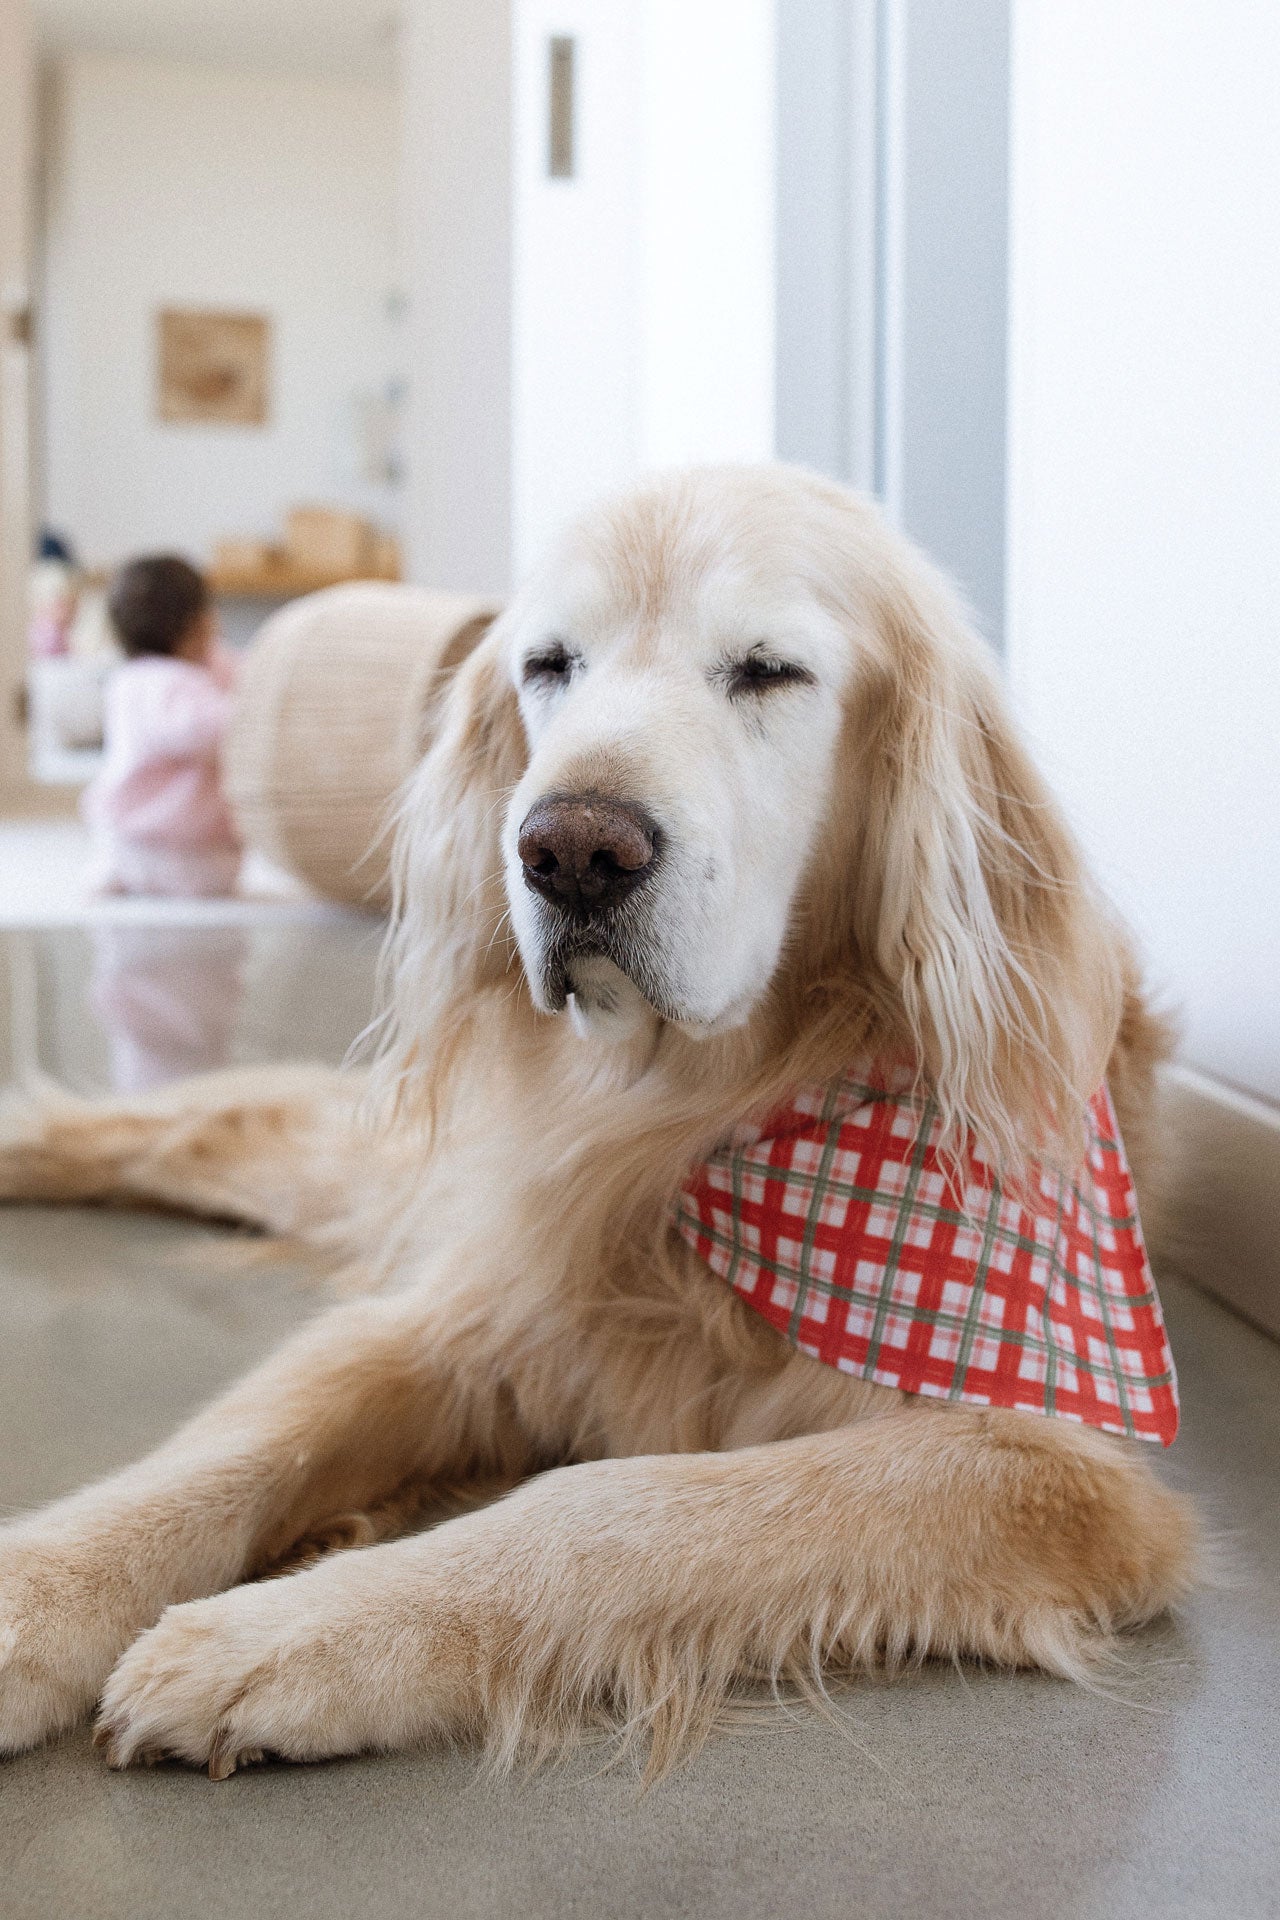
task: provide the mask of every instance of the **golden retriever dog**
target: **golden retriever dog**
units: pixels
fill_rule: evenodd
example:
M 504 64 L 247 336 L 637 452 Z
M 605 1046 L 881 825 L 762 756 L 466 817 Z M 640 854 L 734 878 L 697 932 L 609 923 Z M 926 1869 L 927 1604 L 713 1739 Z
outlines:
M 761 1684 L 813 1690 L 875 1664 L 956 1657 L 1083 1678 L 1117 1634 L 1168 1608 L 1194 1576 L 1194 1521 L 1133 1443 L 1074 1420 L 900 1392 L 804 1353 L 741 1298 L 671 1223 L 680 1183 L 722 1143 L 863 1059 L 910 1060 L 953 1153 L 970 1141 L 1015 1185 L 1028 1168 L 1079 1163 L 1089 1102 L 1105 1078 L 1140 1180 L 1153 1156 L 1154 1070 L 1165 1047 L 1125 941 L 1011 726 L 993 669 L 948 587 L 863 499 L 787 468 L 702 469 L 655 481 L 585 517 L 449 679 L 432 743 L 400 808 L 386 1021 L 373 1074 L 241 1069 L 108 1106 L 39 1091 L 15 1102 L 0 1138 L 0 1191 L 9 1199 L 164 1204 L 311 1241 L 341 1264 L 348 1292 L 144 1461 L 0 1529 L 0 1751 L 25 1749 L 92 1712 L 111 1765 L 172 1756 L 221 1777 L 266 1753 L 302 1761 L 441 1738 L 481 1741 L 498 1761 L 549 1752 L 594 1727 L 636 1736 L 659 1771 Z

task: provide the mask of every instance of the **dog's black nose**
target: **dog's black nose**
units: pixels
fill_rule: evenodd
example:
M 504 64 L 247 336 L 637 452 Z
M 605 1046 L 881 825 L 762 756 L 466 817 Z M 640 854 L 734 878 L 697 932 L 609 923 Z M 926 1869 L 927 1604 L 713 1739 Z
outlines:
M 648 877 L 654 865 L 657 829 L 642 809 L 628 802 L 589 793 L 548 797 L 536 803 L 523 822 L 517 842 L 526 884 L 566 912 L 582 914 L 613 908 Z

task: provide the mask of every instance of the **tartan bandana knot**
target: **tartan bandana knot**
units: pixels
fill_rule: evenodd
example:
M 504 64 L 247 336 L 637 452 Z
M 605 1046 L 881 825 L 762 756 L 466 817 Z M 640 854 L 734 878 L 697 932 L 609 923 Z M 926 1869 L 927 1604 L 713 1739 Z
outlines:
M 1076 1179 L 1033 1168 L 1016 1194 L 1005 1189 L 971 1142 L 961 1155 L 958 1179 L 941 1152 L 942 1126 L 933 1101 L 867 1068 L 801 1091 L 759 1136 L 723 1145 L 687 1179 L 675 1204 L 675 1227 L 706 1264 L 801 1351 L 838 1369 L 905 1392 L 1066 1418 L 1121 1435 L 1171 1444 L 1179 1424 L 1176 1375 L 1139 1221 L 1134 1188 L 1106 1085 L 1089 1102 L 1087 1157 Z

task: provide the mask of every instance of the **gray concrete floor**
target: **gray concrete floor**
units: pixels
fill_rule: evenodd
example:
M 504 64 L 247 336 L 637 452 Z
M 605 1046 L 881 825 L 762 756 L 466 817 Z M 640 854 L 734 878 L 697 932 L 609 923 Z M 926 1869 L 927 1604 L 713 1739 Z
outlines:
M 1230 1559 L 1230 1580 L 1131 1642 L 1105 1689 L 1091 1694 L 1051 1680 L 930 1669 L 904 1682 L 855 1687 L 835 1728 L 805 1712 L 769 1714 L 754 1731 L 724 1737 L 648 1796 L 591 1752 L 528 1782 L 485 1782 L 468 1755 L 444 1752 L 247 1772 L 220 1786 L 178 1769 L 111 1775 L 80 1732 L 0 1768 L 0 1915 L 3 1920 L 230 1920 L 230 1916 L 439 1916 L 441 1920 L 612 1920 L 943 1917 L 1214 1916 L 1238 1920 L 1280 1914 L 1280 1348 L 1172 1276 L 1163 1285 L 1183 1385 L 1184 1431 L 1160 1470 L 1196 1495 Z M 0 1213 L 0 1511 L 40 1500 L 129 1459 L 313 1309 L 314 1296 L 286 1263 L 231 1273 L 199 1253 L 216 1235 L 169 1219 L 31 1210 Z M 253 948 L 234 1052 L 340 1052 L 366 1015 L 369 943 L 345 930 L 308 928 Z M 43 936 L 19 958 L 10 1052 L 101 1080 L 110 1056 L 86 1009 L 90 953 L 79 935 Z

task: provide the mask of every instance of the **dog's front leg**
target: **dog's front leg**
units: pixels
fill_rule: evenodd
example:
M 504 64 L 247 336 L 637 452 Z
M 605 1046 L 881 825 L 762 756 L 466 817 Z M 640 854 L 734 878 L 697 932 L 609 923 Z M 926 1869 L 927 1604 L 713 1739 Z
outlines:
M 447 1307 L 416 1295 L 358 1301 L 327 1312 L 140 1464 L 0 1529 L 0 1754 L 30 1745 L 87 1714 L 122 1650 L 172 1603 L 217 1592 L 270 1564 L 316 1529 L 385 1501 L 412 1480 L 513 1468 L 519 1444 L 494 1403 L 496 1381 L 477 1355 L 455 1350 Z
M 1101 1635 L 1159 1611 L 1187 1582 L 1191 1551 L 1188 1513 L 1143 1466 L 1098 1436 L 1035 1417 L 910 1410 L 832 1433 L 720 1454 L 664 1455 L 581 1464 L 547 1473 L 491 1507 L 414 1539 L 336 1557 L 303 1574 L 173 1609 L 123 1657 L 103 1696 L 102 1732 L 115 1765 L 167 1752 L 221 1775 L 267 1750 L 300 1760 L 402 1744 L 429 1736 L 479 1735 L 500 1753 L 550 1748 L 601 1720 L 652 1735 L 652 1763 L 659 1768 L 704 1733 L 735 1686 L 757 1677 L 808 1677 L 908 1654 L 962 1654 L 1078 1672 Z

